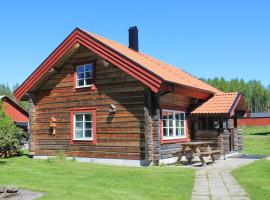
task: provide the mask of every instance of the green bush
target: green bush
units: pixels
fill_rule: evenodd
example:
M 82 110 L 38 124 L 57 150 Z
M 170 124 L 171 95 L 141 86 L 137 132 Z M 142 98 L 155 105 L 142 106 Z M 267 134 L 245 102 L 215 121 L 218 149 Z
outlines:
M 24 141 L 27 134 L 21 129 L 15 126 L 15 125 L 9 117 L 5 115 L 4 108 L 2 102 L 0 102 L 0 157 L 8 158 L 19 154 L 23 141 Z

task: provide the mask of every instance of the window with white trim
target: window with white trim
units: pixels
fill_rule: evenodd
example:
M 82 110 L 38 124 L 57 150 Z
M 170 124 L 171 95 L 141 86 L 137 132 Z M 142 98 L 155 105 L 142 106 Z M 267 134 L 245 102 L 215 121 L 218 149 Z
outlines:
M 93 83 L 93 65 L 91 64 L 87 64 L 85 65 L 80 65 L 76 67 L 76 87 L 78 88 L 83 87 L 87 87 L 92 85 Z
M 163 139 L 166 140 L 175 139 L 186 138 L 186 133 L 185 116 L 185 112 L 180 111 L 168 110 L 163 110 L 162 113 L 163 132 Z
M 93 114 L 91 113 L 75 113 L 74 116 L 74 140 L 93 140 Z

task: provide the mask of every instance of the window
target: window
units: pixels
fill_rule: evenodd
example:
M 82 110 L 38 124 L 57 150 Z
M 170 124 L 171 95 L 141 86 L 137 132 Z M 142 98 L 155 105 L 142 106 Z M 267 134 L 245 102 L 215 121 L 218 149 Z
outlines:
M 93 114 L 91 113 L 75 113 L 74 116 L 74 137 L 73 135 L 74 140 L 93 140 Z
M 185 113 L 180 111 L 167 110 L 163 110 L 162 114 L 163 132 L 163 138 L 164 140 L 175 139 L 186 138 L 185 116 Z
M 93 83 L 93 65 L 91 64 L 87 64 L 85 65 L 80 65 L 76 67 L 76 87 L 78 88 L 91 86 Z

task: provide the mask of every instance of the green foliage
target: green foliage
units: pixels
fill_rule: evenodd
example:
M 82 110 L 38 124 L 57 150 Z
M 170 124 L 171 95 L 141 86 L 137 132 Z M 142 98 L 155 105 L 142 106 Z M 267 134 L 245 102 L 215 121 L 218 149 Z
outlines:
M 263 86 L 260 81 L 255 80 L 251 80 L 247 82 L 246 82 L 242 79 L 232 79 L 228 81 L 221 77 L 222 78 L 206 79 L 200 79 L 207 83 L 215 87 L 224 92 L 240 92 L 244 94 L 245 100 L 251 112 L 269 112 L 270 110 L 270 86 L 269 84 L 268 89 Z
M 13 92 L 9 85 L 7 84 L 0 84 L 0 95 L 5 95 L 11 98 L 13 98 L 13 93 L 12 95 Z
M 10 157 L 14 156 L 18 154 L 21 147 L 21 145 L 27 135 L 22 129 L 16 127 L 10 118 L 7 116 L 5 114 L 2 102 L 0 102 L 0 157 Z

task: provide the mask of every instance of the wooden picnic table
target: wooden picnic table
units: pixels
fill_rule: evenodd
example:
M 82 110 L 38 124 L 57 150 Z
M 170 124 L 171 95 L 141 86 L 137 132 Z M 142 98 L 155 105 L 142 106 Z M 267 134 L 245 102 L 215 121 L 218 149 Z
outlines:
M 180 162 L 182 157 L 185 156 L 187 160 L 188 163 L 191 163 L 192 159 L 196 156 L 198 156 L 204 167 L 206 164 L 204 157 L 206 157 L 210 156 L 213 162 L 215 161 L 214 155 L 216 154 L 220 154 L 221 152 L 221 150 L 213 150 L 210 145 L 215 143 L 211 141 L 190 141 L 192 142 L 181 143 L 182 147 L 182 150 L 178 152 L 175 153 L 175 156 L 179 157 L 178 158 L 177 162 L 179 163 Z

